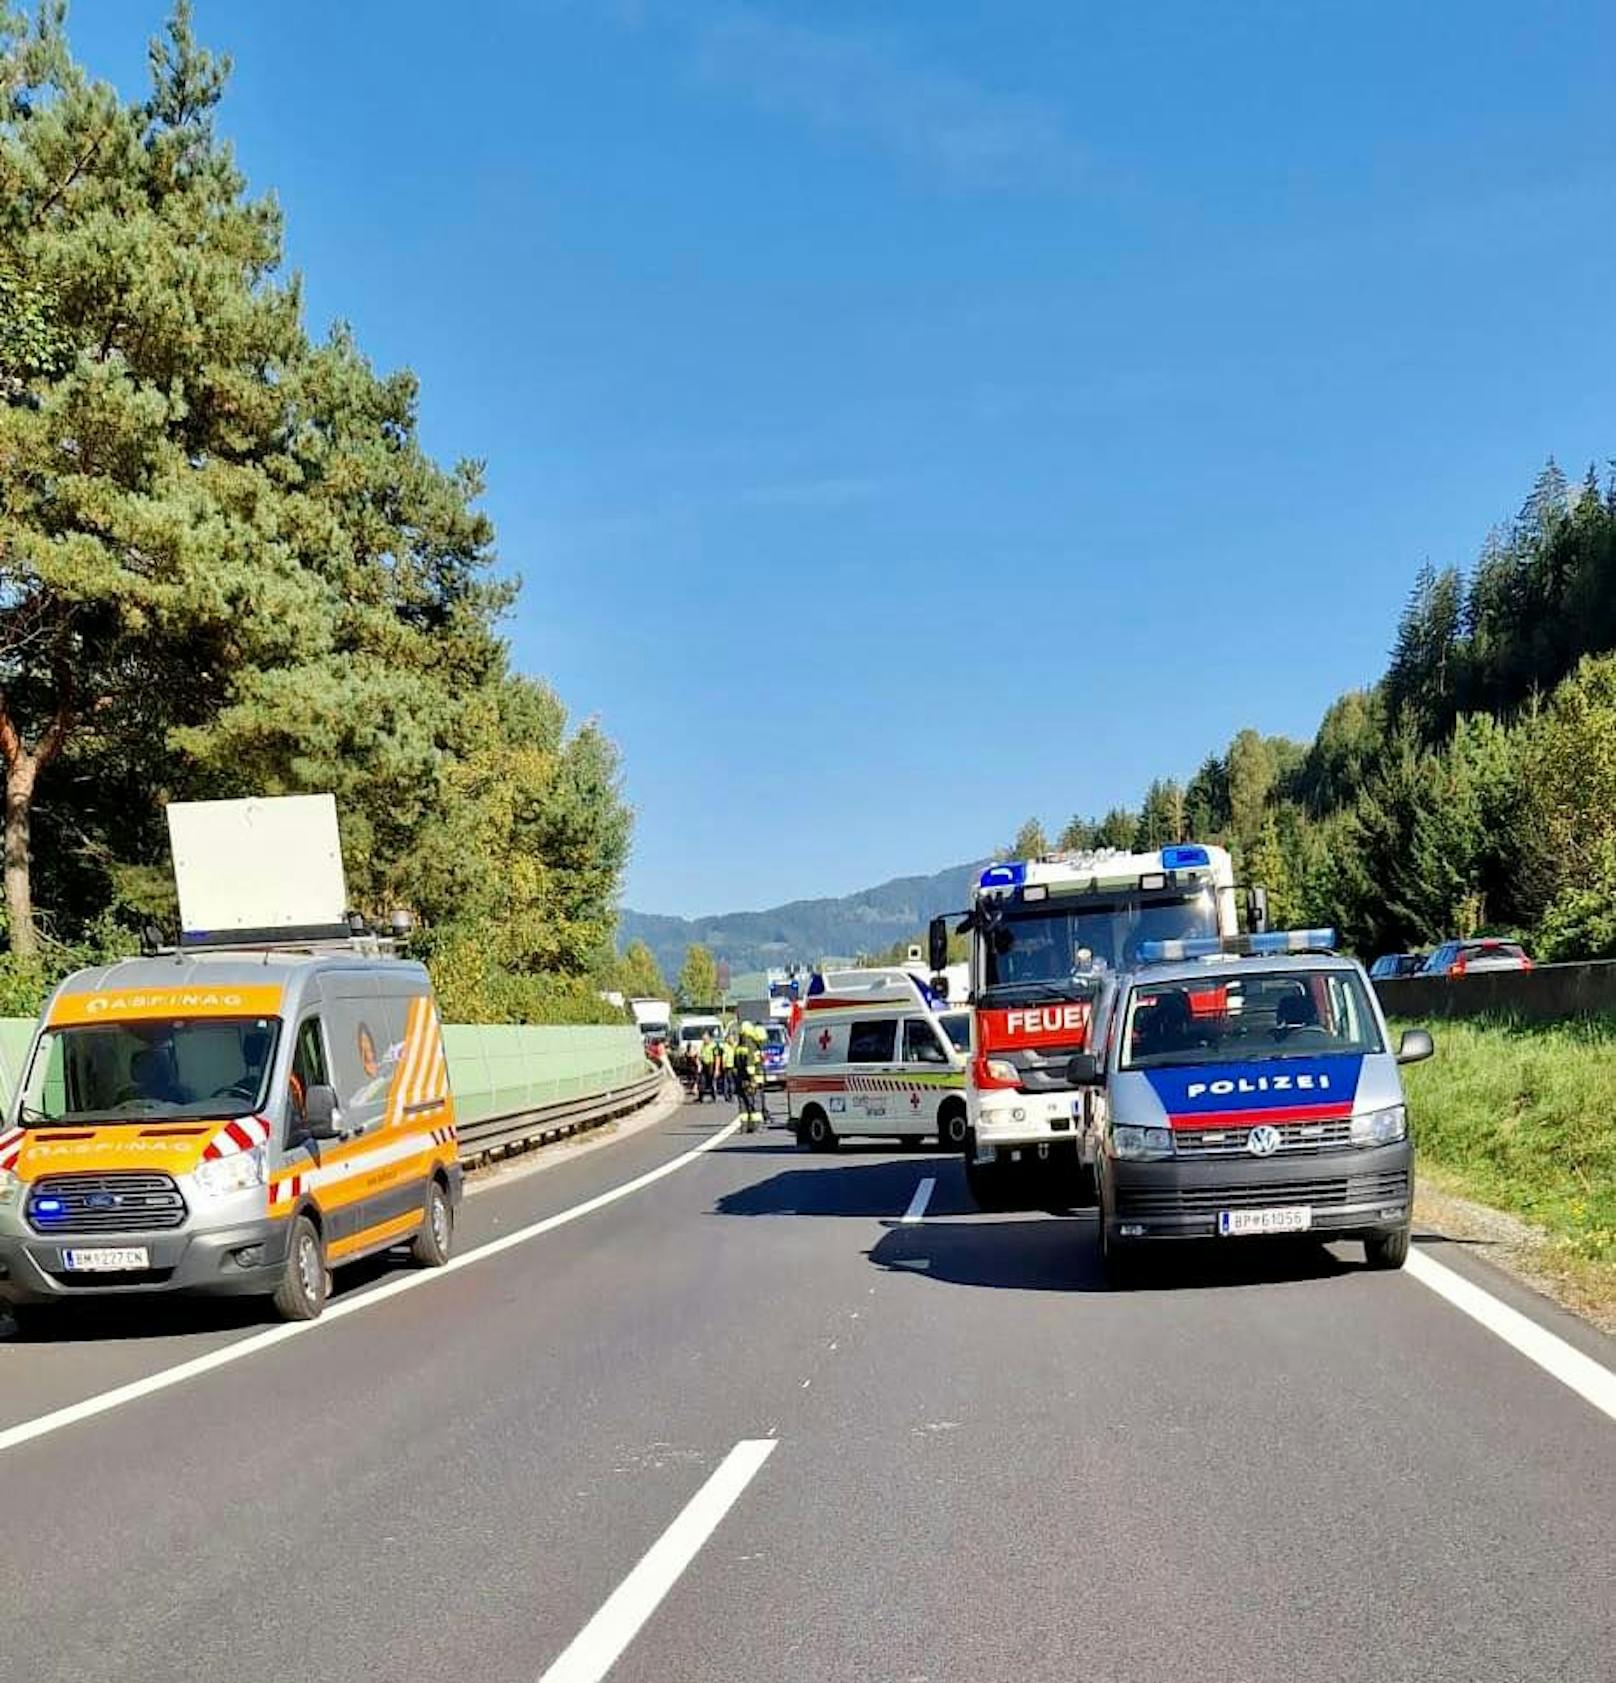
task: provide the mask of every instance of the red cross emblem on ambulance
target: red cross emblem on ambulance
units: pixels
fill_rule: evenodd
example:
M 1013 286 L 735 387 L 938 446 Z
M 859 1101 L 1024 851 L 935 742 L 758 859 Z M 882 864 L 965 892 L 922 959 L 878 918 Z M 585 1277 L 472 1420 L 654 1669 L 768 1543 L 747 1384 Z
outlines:
M 828 1051 L 832 1038 L 829 1029 L 823 1030 L 818 1038 L 818 1046 L 822 1053 Z
M 910 1105 L 912 1110 L 918 1110 L 921 1102 L 921 1094 L 917 1091 L 911 1091 L 909 1098 Z

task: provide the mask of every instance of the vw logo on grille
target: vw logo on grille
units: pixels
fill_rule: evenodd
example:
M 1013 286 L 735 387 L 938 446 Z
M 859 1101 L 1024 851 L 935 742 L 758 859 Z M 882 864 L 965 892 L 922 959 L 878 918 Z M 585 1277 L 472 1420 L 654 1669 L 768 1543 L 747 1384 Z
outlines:
M 1271 1125 L 1259 1125 L 1252 1128 L 1247 1138 L 1247 1149 L 1253 1156 L 1264 1157 L 1274 1154 L 1281 1144 L 1281 1135 L 1279 1129 Z

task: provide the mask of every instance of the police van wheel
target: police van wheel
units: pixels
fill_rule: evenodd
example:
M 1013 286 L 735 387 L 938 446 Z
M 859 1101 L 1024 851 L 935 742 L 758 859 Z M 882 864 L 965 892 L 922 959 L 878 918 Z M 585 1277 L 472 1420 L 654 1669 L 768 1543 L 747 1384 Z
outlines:
M 800 1128 L 800 1139 L 812 1151 L 824 1152 L 835 1150 L 839 1142 L 825 1114 L 816 1107 L 805 1112 Z
M 329 1280 L 323 1246 L 318 1231 L 307 1216 L 299 1215 L 293 1220 L 281 1282 L 273 1295 L 274 1310 L 286 1321 L 305 1321 L 317 1319 L 322 1312 L 328 1292 Z
M 939 1118 L 938 1142 L 943 1149 L 953 1151 L 962 1150 L 966 1142 L 968 1130 L 966 1111 L 958 1106 L 945 1107 Z
M 1125 1289 L 1137 1282 L 1140 1271 L 1140 1258 L 1136 1247 L 1112 1237 L 1102 1214 L 1100 1226 L 1102 1261 L 1107 1283 L 1112 1289 Z
M 442 1267 L 448 1262 L 452 1247 L 454 1222 L 453 1209 L 446 1189 L 440 1180 L 434 1179 L 429 1186 L 422 1226 L 412 1242 L 411 1253 L 415 1263 L 425 1267 Z
M 1364 1241 L 1366 1263 L 1369 1268 L 1375 1270 L 1395 1270 L 1403 1267 L 1408 1257 L 1410 1244 L 1410 1229 L 1407 1225 L 1390 1233 L 1370 1235 Z

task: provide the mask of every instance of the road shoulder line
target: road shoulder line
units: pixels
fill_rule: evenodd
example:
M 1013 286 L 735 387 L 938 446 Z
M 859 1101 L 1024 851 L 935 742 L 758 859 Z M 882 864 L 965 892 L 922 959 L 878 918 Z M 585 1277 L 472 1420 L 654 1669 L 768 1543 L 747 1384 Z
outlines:
M 399 1295 L 425 1287 L 616 1202 L 678 1171 L 728 1139 L 740 1126 L 737 1119 L 685 1153 L 633 1179 L 574 1206 L 452 1257 L 443 1267 L 403 1276 L 329 1305 L 319 1320 L 278 1325 L 223 1347 L 0 1431 L 1 1452 L 170 1388 L 300 1336 L 314 1332 Z
M 1404 1272 L 1505 1342 L 1612 1419 L 1616 1421 L 1616 1374 L 1567 1342 L 1452 1269 L 1416 1249 L 1408 1257 Z

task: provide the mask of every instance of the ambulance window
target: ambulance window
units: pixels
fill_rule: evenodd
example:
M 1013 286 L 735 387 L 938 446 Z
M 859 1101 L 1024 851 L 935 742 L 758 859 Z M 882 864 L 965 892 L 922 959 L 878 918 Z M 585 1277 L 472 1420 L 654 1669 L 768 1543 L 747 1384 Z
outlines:
M 856 1022 L 851 1026 L 849 1034 L 848 1062 L 853 1063 L 879 1063 L 892 1061 L 896 1039 L 897 1019 L 881 1019 Z
M 948 1063 L 948 1057 L 930 1025 L 925 1019 L 911 1018 L 904 1021 L 903 1062 Z
M 329 1085 L 329 1078 L 319 1017 L 309 1017 L 299 1027 L 289 1085 L 293 1110 L 300 1118 L 303 1113 L 305 1095 L 311 1085 Z

